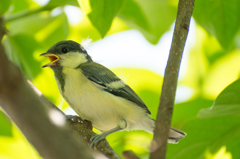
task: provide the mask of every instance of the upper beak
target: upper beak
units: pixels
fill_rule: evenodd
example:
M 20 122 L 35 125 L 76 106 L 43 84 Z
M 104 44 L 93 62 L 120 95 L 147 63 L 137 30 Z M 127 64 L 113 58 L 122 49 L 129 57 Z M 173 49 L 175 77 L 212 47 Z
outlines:
M 51 62 L 51 63 L 41 66 L 43 67 L 41 68 L 51 66 L 56 66 L 56 63 L 60 58 L 56 55 L 52 53 L 43 53 L 39 56 L 43 56 L 48 58 Z

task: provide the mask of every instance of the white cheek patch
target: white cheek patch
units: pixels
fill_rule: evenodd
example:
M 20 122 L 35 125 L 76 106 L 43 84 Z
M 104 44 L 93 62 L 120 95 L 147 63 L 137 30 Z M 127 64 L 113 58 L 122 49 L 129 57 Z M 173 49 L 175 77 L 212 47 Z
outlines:
M 60 65 L 64 67 L 75 68 L 81 64 L 86 62 L 88 61 L 87 59 L 87 55 L 83 53 L 75 52 L 70 52 L 66 54 L 59 55 L 60 59 L 59 62 L 60 60 Z

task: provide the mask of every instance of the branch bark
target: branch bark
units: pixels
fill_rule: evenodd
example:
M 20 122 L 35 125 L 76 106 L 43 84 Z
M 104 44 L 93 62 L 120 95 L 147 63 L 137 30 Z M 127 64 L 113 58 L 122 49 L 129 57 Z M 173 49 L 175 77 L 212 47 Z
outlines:
M 164 79 L 162 89 L 158 111 L 156 122 L 156 126 L 154 132 L 154 136 L 151 149 L 153 151 L 150 155 L 150 159 L 164 159 L 166 154 L 167 144 L 167 140 L 171 123 L 172 114 L 176 91 L 178 75 L 179 73 L 179 69 L 181 61 L 184 48 L 188 33 L 190 20 L 191 18 L 194 6 L 194 0 L 179 0 L 177 15 L 172 43 L 168 61 L 165 71 Z
M 61 111 L 52 103 L 29 81 L 28 82 L 18 67 L 14 65 L 11 61 L 9 61 L 5 53 L 2 43 L 0 43 L 0 104 L 26 137 L 38 151 L 43 158 L 50 159 L 62 159 L 69 158 L 74 159 L 79 157 L 89 159 L 93 158 L 92 153 L 84 140 L 88 141 L 92 136 L 97 135 L 92 130 L 91 123 L 86 121 L 77 123 L 68 120 L 68 127 L 65 121 L 64 113 Z M 97 149 L 103 153 L 108 157 L 114 159 L 118 159 L 120 158 L 110 147 L 105 139 L 98 144 Z M 4 24 L 2 19 L 0 19 L 0 42 L 5 34 Z
M 0 104 L 7 113 L 16 124 L 21 130 L 29 141 L 33 144 L 43 158 L 52 159 L 79 158 L 80 155 L 84 158 L 91 159 L 93 158 L 90 151 L 84 141 L 77 139 L 77 137 L 73 135 L 69 135 L 71 132 L 66 126 L 62 125 L 60 126 L 55 124 L 51 121 L 49 113 L 51 109 L 45 106 L 34 92 L 27 82 L 25 78 L 18 67 L 8 60 L 2 45 L 0 42 Z M 0 31 L 0 39 L 1 41 L 4 34 L 2 20 L 0 23 L 1 30 Z
M 80 122 L 71 121 L 73 120 L 68 120 L 68 125 L 70 128 L 71 132 L 79 138 L 85 140 L 90 146 L 90 138 L 96 135 L 97 134 L 92 131 L 92 124 L 90 121 L 84 120 L 77 116 L 74 118 Z M 100 152 L 110 159 L 120 159 L 120 156 L 111 148 L 106 139 L 99 142 L 96 147 L 96 150 Z M 28 80 L 29 85 L 30 85 L 36 94 L 38 94 L 39 97 L 44 104 L 45 105 L 51 108 L 53 108 L 65 116 L 67 115 L 59 109 L 48 99 L 31 83 L 32 82 Z

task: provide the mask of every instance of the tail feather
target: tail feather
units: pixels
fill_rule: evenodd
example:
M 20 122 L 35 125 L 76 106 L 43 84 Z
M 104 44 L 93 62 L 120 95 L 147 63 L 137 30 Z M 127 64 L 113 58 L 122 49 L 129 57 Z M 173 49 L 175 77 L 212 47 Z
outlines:
M 172 143 L 177 144 L 179 140 L 184 138 L 186 135 L 186 133 L 178 129 L 174 128 L 170 128 L 168 140 L 169 143 Z
M 143 118 L 142 122 L 139 122 L 137 126 L 131 129 L 139 130 L 143 130 L 148 131 L 148 132 L 153 134 L 153 132 L 155 125 L 155 120 L 151 118 L 148 115 L 147 118 Z M 171 127 L 169 132 L 168 141 L 170 143 L 172 143 L 177 144 L 179 140 L 184 138 L 186 135 L 186 133 L 178 129 L 174 128 Z

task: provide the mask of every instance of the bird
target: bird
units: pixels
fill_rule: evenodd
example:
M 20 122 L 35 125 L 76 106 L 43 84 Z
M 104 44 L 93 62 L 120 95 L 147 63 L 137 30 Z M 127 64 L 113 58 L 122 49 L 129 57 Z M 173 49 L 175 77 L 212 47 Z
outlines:
M 92 137 L 90 146 L 93 147 L 95 146 L 108 135 L 117 131 L 124 130 L 144 130 L 152 134 L 155 126 L 155 120 L 149 116 L 151 113 L 146 105 L 140 97 L 121 79 L 106 67 L 98 63 L 94 62 L 86 50 L 81 44 L 71 40 L 64 40 L 55 44 L 44 53 L 39 56 L 47 57 L 51 62 L 41 67 L 49 67 L 53 70 L 55 79 L 60 93 L 69 105 L 78 115 L 81 119 L 91 121 L 94 128 L 98 129 L 102 133 Z M 169 131 L 168 142 L 171 143 L 178 143 L 179 140 L 185 137 L 186 133 L 180 130 L 171 127 Z

